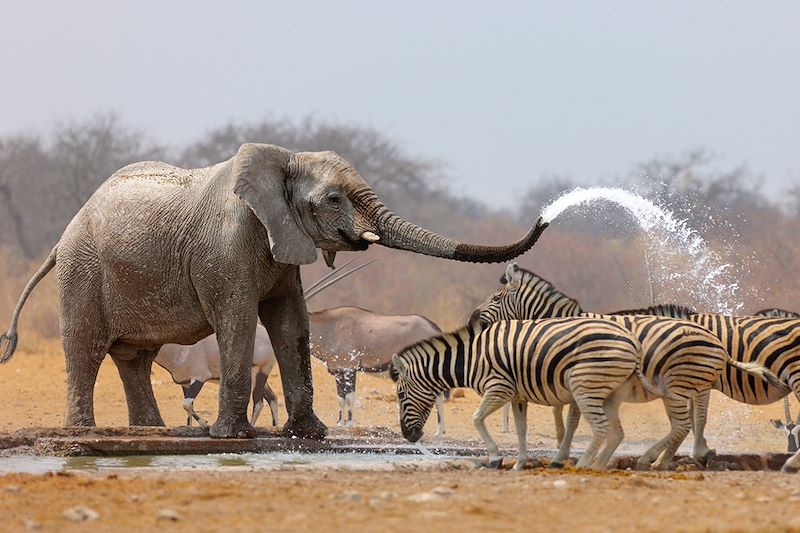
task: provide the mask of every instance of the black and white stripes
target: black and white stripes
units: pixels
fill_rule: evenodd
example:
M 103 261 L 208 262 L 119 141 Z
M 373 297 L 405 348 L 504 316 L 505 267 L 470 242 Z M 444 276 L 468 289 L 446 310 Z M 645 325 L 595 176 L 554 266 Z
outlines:
M 401 427 L 405 437 L 412 441 L 419 439 L 437 393 L 454 387 L 470 387 L 484 397 L 472 420 L 489 450 L 490 464 L 497 466 L 500 460 L 498 449 L 485 427 L 485 418 L 508 402 L 513 402 L 519 446 L 518 468 L 527 459 L 525 415 L 528 401 L 543 405 L 561 405 L 574 403 L 592 427 L 593 439 L 578 465 L 604 467 L 624 436 L 617 415 L 619 401 L 635 383 L 638 343 L 626 329 L 609 320 L 593 318 L 572 318 L 538 321 L 502 321 L 483 328 L 477 320 L 457 331 L 414 344 L 393 358 L 392 376 L 397 382 Z M 601 455 L 596 455 L 604 441 L 605 446 Z

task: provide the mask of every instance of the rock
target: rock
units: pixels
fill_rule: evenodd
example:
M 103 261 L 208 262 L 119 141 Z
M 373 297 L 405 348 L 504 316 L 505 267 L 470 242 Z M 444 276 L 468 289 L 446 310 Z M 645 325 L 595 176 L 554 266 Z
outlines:
M 24 526 L 26 530 L 38 530 L 42 528 L 41 524 L 29 518 L 24 518 L 23 521 Z
M 443 499 L 442 496 L 432 492 L 424 492 L 408 496 L 407 499 L 414 502 L 421 503 L 439 501 Z
M 449 496 L 453 494 L 455 492 L 451 489 L 446 487 L 437 487 L 432 490 L 432 493 L 436 494 L 440 496 Z
M 181 520 L 180 515 L 175 511 L 171 509 L 161 509 L 156 516 L 156 520 L 160 521 L 163 520 L 175 522 Z
M 563 489 L 567 488 L 568 483 L 564 480 L 559 479 L 552 482 L 553 487 L 554 487 L 558 489 Z
M 9 485 L 5 487 L 5 491 L 7 492 L 14 493 L 19 493 L 21 489 L 18 485 Z
M 74 522 L 90 522 L 96 520 L 100 517 L 99 513 L 85 506 L 77 506 L 65 510 L 63 514 L 66 518 Z
M 355 491 L 350 491 L 340 494 L 332 496 L 332 498 L 338 500 L 355 501 L 359 501 L 363 498 L 360 493 Z
M 395 498 L 396 496 L 393 492 L 384 491 L 379 494 L 380 498 L 384 500 L 391 500 Z

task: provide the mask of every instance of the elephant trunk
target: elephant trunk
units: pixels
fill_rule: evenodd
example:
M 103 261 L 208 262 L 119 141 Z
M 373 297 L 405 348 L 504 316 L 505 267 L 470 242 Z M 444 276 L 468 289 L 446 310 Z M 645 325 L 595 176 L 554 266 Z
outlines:
M 447 238 L 413 224 L 391 212 L 380 201 L 371 189 L 363 189 L 354 195 L 353 200 L 360 217 L 373 231 L 364 231 L 361 237 L 388 247 L 405 250 L 436 257 L 476 263 L 495 263 L 506 262 L 528 251 L 535 243 L 548 224 L 539 219 L 526 235 L 518 241 L 509 245 L 491 246 L 465 243 Z

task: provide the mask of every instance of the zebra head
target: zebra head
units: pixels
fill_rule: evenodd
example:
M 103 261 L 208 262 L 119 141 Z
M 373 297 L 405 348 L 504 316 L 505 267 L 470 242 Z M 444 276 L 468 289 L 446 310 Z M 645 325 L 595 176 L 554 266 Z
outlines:
M 501 320 L 552 318 L 560 317 L 575 316 L 582 312 L 578 302 L 560 292 L 548 281 L 530 271 L 520 268 L 515 262 L 507 266 L 504 274 L 500 279 L 502 286 L 498 291 L 488 297 L 472 314 L 472 319 L 478 319 L 485 324 L 489 324 Z
M 393 355 L 390 370 L 391 377 L 396 384 L 396 390 L 399 403 L 399 413 L 401 429 L 405 438 L 411 442 L 416 442 L 423 436 L 423 428 L 430 414 L 437 395 L 430 388 L 424 386 L 413 358 L 415 351 L 418 347 L 413 347 L 399 355 Z
M 504 275 L 500 278 L 501 288 L 490 296 L 476 308 L 471 317 L 472 321 L 479 321 L 484 324 L 490 324 L 502 320 L 508 320 L 522 318 L 520 306 L 521 301 L 520 294 L 523 272 L 515 263 L 507 265 Z

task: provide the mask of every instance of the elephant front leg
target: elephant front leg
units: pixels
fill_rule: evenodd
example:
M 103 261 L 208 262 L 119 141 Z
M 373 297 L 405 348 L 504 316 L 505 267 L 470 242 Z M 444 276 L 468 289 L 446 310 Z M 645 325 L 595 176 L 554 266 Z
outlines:
M 287 281 L 281 286 L 280 293 L 259 304 L 259 317 L 266 328 L 273 346 L 280 372 L 289 419 L 284 427 L 284 433 L 288 436 L 293 436 L 319 439 L 325 436 L 327 429 L 313 411 L 313 389 L 310 358 L 308 316 L 300 282 L 298 267 Z
M 243 303 L 233 309 L 223 313 L 215 321 L 214 325 L 220 352 L 220 371 L 219 414 L 217 419 L 210 429 L 210 436 L 216 438 L 253 438 L 256 433 L 248 418 L 247 412 L 251 388 L 251 372 L 256 324 L 255 307 Z
M 159 350 L 152 351 L 140 351 L 131 359 L 111 356 L 117 368 L 124 387 L 128 409 L 130 426 L 165 426 L 164 422 L 160 414 L 152 388 L 151 377 L 152 364 Z

